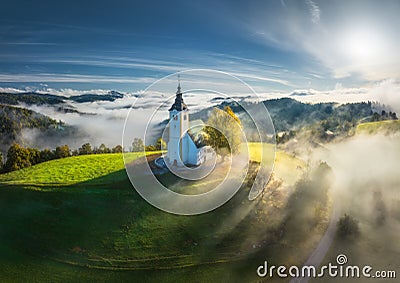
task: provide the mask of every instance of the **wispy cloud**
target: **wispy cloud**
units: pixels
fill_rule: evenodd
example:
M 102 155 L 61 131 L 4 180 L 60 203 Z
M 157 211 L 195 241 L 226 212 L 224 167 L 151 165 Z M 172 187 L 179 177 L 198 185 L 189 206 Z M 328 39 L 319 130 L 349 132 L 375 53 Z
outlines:
M 76 83 L 145 83 L 149 84 L 154 82 L 154 78 L 148 77 L 142 77 L 138 78 L 123 76 L 84 75 L 80 74 L 65 74 L 49 73 L 27 74 L 6 74 L 2 73 L 4 74 L 0 74 L 0 82 L 13 82 L 17 83 L 26 82 L 35 82 L 39 83 L 46 82 L 53 82 Z
M 241 78 L 246 81 L 255 81 L 267 83 L 271 87 L 294 87 L 290 79 L 295 79 L 299 81 L 304 77 L 288 70 L 280 65 L 272 64 L 257 59 L 222 53 L 202 52 L 194 52 L 178 52 L 185 54 L 183 58 L 177 59 L 165 60 L 147 58 L 123 56 L 116 54 L 112 55 L 69 57 L 37 57 L 15 58 L 15 60 L 20 60 L 27 64 L 64 64 L 66 69 L 72 66 L 98 67 L 116 69 L 123 69 L 122 73 L 141 71 L 150 71 L 158 75 L 163 74 L 165 75 L 180 71 L 192 69 L 215 69 L 233 74 Z M 156 78 L 144 77 L 135 78 L 126 76 L 92 75 L 72 74 L 41 73 L 39 74 L 14 74 L 0 73 L 0 82 L 33 82 L 96 83 L 144 83 L 151 84 Z
M 293 86 L 289 81 L 282 79 L 268 77 L 255 75 L 251 74 L 242 73 L 238 73 L 234 72 L 235 73 L 231 73 L 234 75 L 244 79 L 248 79 L 262 81 L 270 82 L 280 84 L 286 86 Z
M 320 16 L 321 12 L 318 5 L 316 3 L 311 0 L 306 0 L 306 3 L 309 9 L 309 11 L 311 15 L 311 20 L 314 24 L 318 24 L 320 20 Z
M 385 5 L 372 1 L 345 1 L 341 2 L 305 0 L 305 5 L 294 4 L 287 1 L 285 10 L 281 12 L 265 10 L 261 4 L 242 16 L 248 20 L 246 26 L 253 39 L 257 38 L 267 46 L 271 46 L 283 50 L 288 50 L 311 57 L 316 63 L 322 66 L 318 69 L 314 69 L 311 73 L 317 73 L 325 68 L 331 71 L 324 74 L 331 79 L 349 78 L 358 83 L 367 81 L 374 82 L 391 78 L 398 78 L 400 74 L 399 68 L 400 56 L 397 50 L 400 42 L 396 28 L 400 23 L 400 19 L 397 15 L 400 7 L 399 3 L 395 1 L 388 1 Z M 264 10 L 263 14 L 257 14 L 257 10 Z

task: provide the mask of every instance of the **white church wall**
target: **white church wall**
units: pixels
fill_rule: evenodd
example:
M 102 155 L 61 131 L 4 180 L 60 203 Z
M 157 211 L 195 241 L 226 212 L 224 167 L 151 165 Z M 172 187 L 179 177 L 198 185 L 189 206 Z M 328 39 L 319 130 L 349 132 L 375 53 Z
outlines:
M 180 163 L 182 163 L 179 156 L 179 151 L 180 129 L 180 118 L 178 114 L 178 111 L 174 110 L 170 112 L 170 127 L 169 132 L 168 153 L 168 160 L 170 164 L 174 164 L 175 160 L 178 165 L 183 165 Z
M 189 135 L 187 133 L 188 141 L 188 152 L 189 150 L 188 159 L 188 163 L 192 165 L 199 165 L 198 155 L 198 151 L 199 151 L 197 147 Z
M 190 137 L 186 137 L 189 126 L 189 116 L 188 111 L 178 111 L 174 110 L 170 112 L 169 138 L 168 147 L 168 159 L 170 164 L 174 164 L 175 160 L 177 165 L 180 166 L 184 165 L 184 163 L 188 163 L 189 155 L 189 141 Z

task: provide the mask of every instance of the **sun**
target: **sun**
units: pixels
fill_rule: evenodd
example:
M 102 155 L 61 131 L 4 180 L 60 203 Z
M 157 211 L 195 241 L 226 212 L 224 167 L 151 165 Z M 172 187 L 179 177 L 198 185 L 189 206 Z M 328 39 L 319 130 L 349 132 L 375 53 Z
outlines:
M 371 28 L 361 27 L 363 28 L 355 28 L 347 30 L 343 35 L 342 39 L 340 40 L 341 50 L 344 56 L 352 63 L 358 65 L 369 65 L 378 61 L 385 54 L 382 54 L 384 47 L 385 42 L 381 34 L 375 30 Z

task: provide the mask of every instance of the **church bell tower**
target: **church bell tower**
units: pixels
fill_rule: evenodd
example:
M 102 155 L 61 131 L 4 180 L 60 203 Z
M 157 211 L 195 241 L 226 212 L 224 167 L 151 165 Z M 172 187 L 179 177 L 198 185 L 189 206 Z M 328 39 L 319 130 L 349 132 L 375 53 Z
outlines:
M 188 149 L 188 138 L 187 131 L 189 128 L 189 115 L 187 106 L 183 100 L 180 83 L 180 78 L 178 74 L 178 85 L 177 89 L 176 96 L 174 103 L 169 110 L 169 132 L 168 151 L 167 156 L 169 165 L 183 166 L 187 163 L 189 154 Z

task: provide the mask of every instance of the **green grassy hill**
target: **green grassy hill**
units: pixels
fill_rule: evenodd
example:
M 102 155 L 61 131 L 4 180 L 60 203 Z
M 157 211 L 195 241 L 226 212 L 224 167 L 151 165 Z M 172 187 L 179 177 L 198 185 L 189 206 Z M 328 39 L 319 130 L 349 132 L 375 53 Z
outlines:
M 382 133 L 386 134 L 388 133 L 399 132 L 400 130 L 400 121 L 398 120 L 390 120 L 386 121 L 382 121 L 374 122 L 362 123 L 358 125 L 357 126 L 356 130 L 356 134 L 371 134 Z
M 12 185 L 20 184 L 25 186 L 30 185 L 40 187 L 47 187 L 58 186 L 75 185 L 92 180 L 95 183 L 100 178 L 124 169 L 124 164 L 122 154 L 98 154 L 94 155 L 84 155 L 54 160 L 38 164 L 34 166 L 5 174 L 0 175 L 0 183 Z M 128 162 L 144 155 L 141 153 L 130 153 L 125 155 Z M 116 181 L 114 175 L 113 178 L 107 179 L 102 178 L 101 181 L 103 184 Z M 126 175 L 120 173 L 119 180 L 126 178 Z
M 198 282 L 223 281 L 257 281 L 254 269 L 267 258 L 274 262 L 301 263 L 311 250 L 310 246 L 303 247 L 304 243 L 296 243 L 301 249 L 295 253 L 279 234 L 280 224 L 284 215 L 284 206 L 287 190 L 274 190 L 251 202 L 247 198 L 250 189 L 245 186 L 225 205 L 211 212 L 196 216 L 178 216 L 160 211 L 143 200 L 132 187 L 126 175 L 121 154 L 105 154 L 74 157 L 51 161 L 0 176 L 0 279 L 4 282 L 14 281 L 67 282 L 85 281 L 116 282 L 137 280 L 143 282 L 180 282 L 195 278 Z M 298 166 L 304 165 L 301 161 L 282 152 L 277 152 L 276 174 L 282 179 L 289 178 L 291 183 L 303 174 Z M 261 145 L 251 144 L 252 155 L 255 160 Z M 132 154 L 127 158 L 134 161 L 141 154 Z M 284 256 L 290 254 L 290 261 Z M 306 237 L 298 237 L 305 241 Z M 267 150 L 271 148 L 265 144 Z

